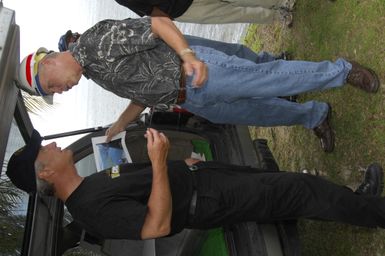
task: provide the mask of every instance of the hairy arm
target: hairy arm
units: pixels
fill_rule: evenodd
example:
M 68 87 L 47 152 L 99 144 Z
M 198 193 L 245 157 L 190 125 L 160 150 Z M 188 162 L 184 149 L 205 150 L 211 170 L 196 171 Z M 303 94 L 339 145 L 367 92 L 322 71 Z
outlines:
M 166 136 L 154 129 L 150 128 L 146 131 L 148 154 L 152 164 L 153 174 L 152 186 L 151 191 L 147 205 L 148 209 L 144 224 L 141 231 L 141 239 L 147 239 L 161 237 L 168 235 L 171 230 L 172 204 L 172 198 L 169 183 L 167 168 L 167 157 L 169 146 L 169 142 Z
M 190 76 L 194 74 L 193 84 L 198 87 L 202 86 L 207 79 L 208 72 L 207 71 L 207 67 L 204 63 L 197 59 L 193 53 L 186 52 L 182 51 L 189 47 L 189 46 L 183 35 L 180 31 L 175 25 L 173 21 L 163 12 L 156 7 L 154 7 L 151 15 L 151 19 L 152 31 L 155 35 L 159 37 L 173 49 L 179 55 L 183 62 L 183 64 L 186 74 Z
M 111 127 L 107 129 L 106 134 L 107 138 L 107 142 L 111 141 L 112 137 L 114 136 L 125 129 L 129 123 L 135 120 L 139 117 L 140 113 L 142 113 L 145 108 L 145 107 L 139 104 L 135 103 L 131 101 L 127 107 L 123 112 L 118 119 Z

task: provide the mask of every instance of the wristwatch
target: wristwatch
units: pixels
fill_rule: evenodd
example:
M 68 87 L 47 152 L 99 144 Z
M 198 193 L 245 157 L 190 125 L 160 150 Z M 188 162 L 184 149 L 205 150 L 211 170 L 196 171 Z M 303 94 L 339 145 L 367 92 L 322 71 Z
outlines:
M 186 48 L 184 49 L 179 52 L 179 56 L 182 57 L 187 54 L 191 54 L 195 55 L 195 52 L 190 48 Z

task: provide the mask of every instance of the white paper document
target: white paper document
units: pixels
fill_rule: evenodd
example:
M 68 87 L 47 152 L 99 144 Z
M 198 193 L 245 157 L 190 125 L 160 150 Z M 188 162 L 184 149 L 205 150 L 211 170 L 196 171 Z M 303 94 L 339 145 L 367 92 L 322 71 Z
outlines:
M 125 141 L 125 136 L 126 132 L 124 131 L 111 138 L 113 139 L 108 143 L 106 143 L 106 136 L 94 137 L 92 138 L 92 142 L 95 160 L 96 166 L 98 172 L 116 165 L 127 163 L 131 163 L 132 161 L 126 146 Z

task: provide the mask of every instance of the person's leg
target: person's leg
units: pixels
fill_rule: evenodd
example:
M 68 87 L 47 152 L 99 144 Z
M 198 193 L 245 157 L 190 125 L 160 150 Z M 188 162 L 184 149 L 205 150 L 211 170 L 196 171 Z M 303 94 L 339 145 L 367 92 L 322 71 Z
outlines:
M 344 86 L 346 78 L 351 68 L 351 64 L 343 59 L 339 59 L 335 62 L 326 61 L 320 62 L 298 61 L 285 61 L 281 60 L 270 62 L 257 64 L 253 62 L 233 56 L 229 56 L 223 53 L 210 48 L 198 46 L 193 46 L 198 58 L 202 60 L 207 64 L 209 73 L 207 82 L 202 87 L 191 90 L 190 96 L 195 97 L 199 96 L 209 103 L 221 101 L 230 102 L 247 98 L 270 98 L 280 96 L 286 96 L 295 95 L 300 93 L 327 89 Z M 188 79 L 187 83 L 191 83 L 191 79 Z
M 261 51 L 263 52 L 256 53 L 246 46 L 241 44 L 229 43 L 213 40 L 203 38 L 189 35 L 185 35 L 185 37 L 190 46 L 202 46 L 212 48 L 222 52 L 230 56 L 234 55 L 240 58 L 247 59 L 256 63 L 260 63 L 272 61 L 276 60 L 279 57 L 274 55 L 267 52 Z
M 301 218 L 335 221 L 354 225 L 370 227 L 380 227 L 385 228 L 385 198 L 370 196 L 361 196 L 356 194 L 345 186 L 340 186 L 319 177 L 303 174 L 288 173 L 281 176 L 270 175 L 264 178 L 264 184 L 271 186 L 270 215 L 266 216 L 266 220 L 281 220 Z
M 325 61 L 321 63 L 300 61 L 277 61 L 259 64 L 233 56 L 229 56 L 210 48 L 193 46 L 199 58 L 207 63 L 209 71 L 209 77 L 207 83 L 200 88 L 192 88 L 191 83 L 191 78 L 187 78 L 187 98 L 182 107 L 195 114 L 202 116 L 215 123 L 226 123 L 265 126 L 290 125 L 300 124 L 307 128 L 315 128 L 325 119 L 329 107 L 324 103 L 310 102 L 303 104 L 286 101 L 275 97 L 295 95 L 302 92 L 318 90 L 342 86 L 349 71 L 349 63 L 341 59 L 335 63 Z
M 288 0 L 227 0 L 227 1 L 235 6 L 248 7 L 253 7 L 258 6 L 271 9 L 277 9 L 281 7 L 285 7 L 286 4 Z
M 279 20 L 281 16 L 279 10 L 267 8 L 257 5 L 258 1 L 253 1 L 256 3 L 251 6 L 239 6 L 236 2 L 215 0 L 194 0 L 192 4 L 182 16 L 175 18 L 176 21 L 183 22 L 207 24 L 239 23 L 271 23 L 275 20 Z M 270 6 L 274 4 L 269 4 Z
M 368 227 L 385 227 L 385 199 L 375 196 L 366 196 L 358 195 L 348 188 L 328 181 L 318 176 L 304 174 L 279 172 L 275 173 L 238 173 L 222 170 L 217 171 L 210 169 L 201 171 L 196 174 L 198 200 L 195 215 L 188 219 L 191 227 L 205 228 L 247 221 L 256 221 L 260 223 L 270 223 L 276 221 L 303 218 L 333 221 Z
M 328 105 L 322 102 L 310 101 L 303 103 L 298 103 L 279 98 L 269 98 L 265 99 L 261 98 L 241 99 L 235 101 L 227 102 L 220 100 L 212 102 L 205 102 L 204 98 L 200 101 L 190 100 L 191 89 L 188 89 L 186 102 L 180 105 L 181 107 L 196 115 L 203 117 L 214 123 L 229 124 L 235 124 L 261 126 L 282 126 L 301 125 L 309 129 L 316 127 L 324 120 L 328 112 Z

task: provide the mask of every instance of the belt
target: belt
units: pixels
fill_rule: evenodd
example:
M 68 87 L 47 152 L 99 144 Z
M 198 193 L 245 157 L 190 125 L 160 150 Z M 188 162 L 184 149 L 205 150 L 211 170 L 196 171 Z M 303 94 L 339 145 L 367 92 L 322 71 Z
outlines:
M 189 166 L 189 168 L 191 171 L 192 175 L 193 191 L 190 203 L 189 211 L 189 215 L 192 216 L 194 216 L 196 208 L 197 203 L 197 199 L 196 180 L 195 173 L 196 169 L 195 168 L 194 169 L 195 165 L 191 165 L 193 166 Z
M 181 67 L 181 73 L 180 80 L 179 89 L 177 97 L 176 104 L 181 104 L 185 102 L 186 96 L 186 77 L 185 72 L 182 64 Z
M 189 214 L 190 216 L 194 216 L 195 214 L 196 207 L 197 201 L 197 191 L 195 188 L 193 191 L 192 197 L 190 203 Z

